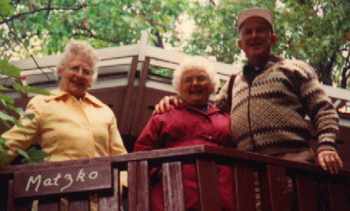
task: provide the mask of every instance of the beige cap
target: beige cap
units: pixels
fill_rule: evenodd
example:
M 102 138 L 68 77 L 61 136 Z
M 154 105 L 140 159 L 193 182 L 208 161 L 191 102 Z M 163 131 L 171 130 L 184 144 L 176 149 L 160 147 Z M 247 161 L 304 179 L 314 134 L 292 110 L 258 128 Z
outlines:
M 250 8 L 243 11 L 239 14 L 237 22 L 237 26 L 238 30 L 239 30 L 244 22 L 249 18 L 254 17 L 258 17 L 262 18 L 268 22 L 271 26 L 271 27 L 273 31 L 273 19 L 271 11 L 261 8 Z

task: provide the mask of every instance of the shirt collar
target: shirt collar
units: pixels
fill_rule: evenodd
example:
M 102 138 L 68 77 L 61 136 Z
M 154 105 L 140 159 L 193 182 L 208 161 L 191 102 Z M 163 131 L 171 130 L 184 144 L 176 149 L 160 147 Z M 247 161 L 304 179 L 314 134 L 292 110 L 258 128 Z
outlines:
M 60 89 L 55 89 L 57 90 L 50 91 L 51 95 L 49 95 L 47 99 L 48 101 L 53 100 L 61 100 L 59 99 L 65 100 L 69 98 L 69 97 L 73 97 L 73 96 L 69 94 L 69 93 L 65 91 Z M 97 107 L 102 107 L 103 105 L 103 103 L 95 97 L 92 95 L 88 93 L 85 94 L 85 95 L 81 100 L 92 104 Z
M 207 112 L 205 112 L 195 107 L 189 106 L 184 106 L 187 110 L 194 111 L 202 114 L 209 115 L 220 111 L 214 104 L 210 103 L 208 103 L 208 107 Z

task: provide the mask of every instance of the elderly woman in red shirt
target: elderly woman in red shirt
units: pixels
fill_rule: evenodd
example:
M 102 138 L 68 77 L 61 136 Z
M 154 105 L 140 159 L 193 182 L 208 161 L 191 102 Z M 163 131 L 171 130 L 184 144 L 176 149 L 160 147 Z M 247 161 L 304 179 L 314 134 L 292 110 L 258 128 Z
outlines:
M 185 104 L 166 113 L 153 115 L 136 141 L 134 151 L 141 151 L 166 148 L 198 145 L 219 146 L 233 146 L 232 139 L 230 135 L 230 120 L 228 115 L 222 112 L 213 104 L 209 102 L 210 95 L 215 92 L 218 84 L 216 73 L 205 59 L 195 58 L 181 64 L 178 69 L 174 72 L 173 85 Z M 198 189 L 195 166 L 191 164 L 186 164 L 182 166 L 183 174 L 183 180 L 186 210 L 200 210 Z M 233 177 L 230 168 L 223 166 L 218 167 L 219 188 L 222 210 L 233 210 Z M 153 180 L 157 181 L 151 188 L 151 206 L 153 211 L 164 211 L 162 194 L 163 196 L 161 180 L 155 174 L 151 174 Z

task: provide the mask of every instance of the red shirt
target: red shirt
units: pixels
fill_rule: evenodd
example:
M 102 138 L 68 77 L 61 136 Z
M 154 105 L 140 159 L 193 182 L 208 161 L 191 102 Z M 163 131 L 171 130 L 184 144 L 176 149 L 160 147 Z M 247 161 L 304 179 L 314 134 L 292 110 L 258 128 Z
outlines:
M 193 107 L 185 107 L 177 108 L 162 114 L 153 115 L 145 127 L 135 143 L 134 150 L 139 151 L 186 146 L 200 145 L 217 146 L 234 146 L 230 133 L 230 120 L 228 114 L 222 112 L 213 105 L 208 105 L 208 112 L 203 112 Z M 199 209 L 199 197 L 195 166 L 191 164 L 186 164 L 182 166 L 183 172 L 183 182 L 185 194 L 185 203 L 186 209 Z M 218 165 L 219 187 L 219 191 L 222 201 L 221 205 L 223 210 L 233 210 L 233 179 L 232 170 L 228 167 Z M 152 174 L 151 181 L 156 181 L 151 188 L 151 206 L 153 211 L 163 211 L 163 195 L 160 175 Z

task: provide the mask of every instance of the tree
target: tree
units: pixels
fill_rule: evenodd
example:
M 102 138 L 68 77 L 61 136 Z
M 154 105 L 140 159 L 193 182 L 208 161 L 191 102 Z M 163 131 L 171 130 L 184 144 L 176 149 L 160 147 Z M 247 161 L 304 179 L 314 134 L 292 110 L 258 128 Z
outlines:
M 36 53 L 49 54 L 61 51 L 67 40 L 72 38 L 89 40 L 96 48 L 134 44 L 139 40 L 141 32 L 146 30 L 150 33 L 153 45 L 163 47 L 168 45 L 175 46 L 184 46 L 184 51 L 191 54 L 215 56 L 218 61 L 229 63 L 236 62 L 242 58 L 236 44 L 238 36 L 235 24 L 237 15 L 242 9 L 253 6 L 265 7 L 271 9 L 275 15 L 276 29 L 280 39 L 279 44 L 273 51 L 288 58 L 295 58 L 305 60 L 313 65 L 318 71 L 321 80 L 327 84 L 335 83 L 344 88 L 348 86 L 350 74 L 349 64 L 350 16 L 350 2 L 346 0 L 314 0 L 306 1 L 284 0 L 206 0 L 151 0 L 147 1 L 133 0 L 81 0 L 77 1 L 69 0 L 32 0 L 24 1 L 12 0 L 13 13 L 0 19 L 0 56 L 6 58 L 11 58 L 19 47 L 27 49 L 24 58 Z M 183 14 L 187 14 L 190 20 L 194 21 L 195 29 L 189 40 L 180 40 L 175 27 L 179 18 Z
M 273 50 L 278 54 L 280 54 L 288 58 L 295 58 L 305 60 L 313 65 L 318 71 L 321 80 L 326 84 L 331 84 L 334 80 L 340 86 L 346 89 L 350 73 L 349 66 L 349 42 L 350 22 L 348 21 L 350 17 L 350 2 L 346 0 L 339 1 L 319 0 L 304 1 L 284 0 L 277 1 L 263 0 L 235 1 L 235 3 L 229 0 L 222 0 L 215 4 L 205 4 L 197 3 L 191 8 L 190 12 L 195 21 L 197 28 L 187 46 L 185 50 L 189 53 L 215 55 L 218 61 L 229 62 L 233 62 L 240 58 L 238 49 L 235 43 L 238 38 L 237 30 L 235 28 L 235 18 L 242 9 L 253 6 L 263 7 L 268 8 L 273 11 L 275 19 L 276 31 L 279 36 L 279 45 Z
M 177 39 L 175 31 L 172 30 L 176 22 L 177 18 L 187 6 L 187 0 L 150 0 L 146 2 L 135 0 L 67 0 L 63 1 L 57 0 L 30 0 L 28 1 L 12 1 L 12 5 L 14 9 L 15 13 L 0 20 L 0 26 L 4 26 L 7 30 L 0 31 L 0 46 L 3 46 L 2 56 L 12 57 L 13 53 L 18 45 L 24 46 L 29 49 L 33 49 L 33 40 L 37 39 L 41 40 L 40 45 L 36 53 L 52 54 L 61 51 L 67 40 L 72 38 L 89 40 L 93 46 L 99 48 L 103 47 L 133 44 L 139 40 L 142 31 L 148 30 L 151 34 L 154 45 L 164 47 L 164 42 L 171 43 L 175 43 Z M 11 55 L 5 54 L 12 51 Z

